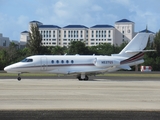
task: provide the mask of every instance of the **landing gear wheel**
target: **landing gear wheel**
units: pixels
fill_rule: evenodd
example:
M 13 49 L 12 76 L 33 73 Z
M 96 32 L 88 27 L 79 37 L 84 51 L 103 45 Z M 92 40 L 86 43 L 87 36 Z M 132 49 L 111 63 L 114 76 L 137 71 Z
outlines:
M 21 79 L 21 77 L 20 77 L 17 78 L 19 82 Z
M 79 79 L 77 80 L 82 81 L 81 77 L 79 76 L 76 77 Z
M 88 81 L 89 77 L 86 75 L 85 74 L 85 78 L 82 79 L 80 75 L 78 76 L 77 77 L 79 81 L 85 80 L 83 81 Z
M 86 75 L 84 80 L 87 81 L 89 80 L 87 79 L 89 79 L 87 75 Z
M 20 74 L 19 72 L 17 80 L 20 81 L 21 79 Z

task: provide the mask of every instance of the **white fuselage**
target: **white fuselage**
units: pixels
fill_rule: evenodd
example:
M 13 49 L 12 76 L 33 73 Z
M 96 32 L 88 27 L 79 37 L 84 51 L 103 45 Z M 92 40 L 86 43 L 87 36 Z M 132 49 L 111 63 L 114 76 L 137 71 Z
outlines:
M 107 70 L 115 69 L 116 66 L 120 66 L 120 61 L 124 60 L 126 58 L 122 57 L 117 57 L 119 58 L 112 56 L 94 56 L 96 55 L 91 56 L 85 55 L 87 56 L 75 55 L 66 55 L 62 56 L 54 55 L 35 55 L 37 56 L 32 56 L 25 58 L 28 60 L 16 63 L 6 67 L 5 68 L 4 70 L 11 73 L 24 73 L 28 72 L 35 73 L 43 73 L 41 72 L 48 73 L 60 73 L 64 74 L 83 73 L 102 72 L 108 71 Z

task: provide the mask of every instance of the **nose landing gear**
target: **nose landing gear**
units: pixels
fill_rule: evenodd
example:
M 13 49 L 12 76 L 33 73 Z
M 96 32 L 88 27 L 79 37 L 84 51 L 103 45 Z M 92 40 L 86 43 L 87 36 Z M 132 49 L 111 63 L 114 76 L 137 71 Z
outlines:
M 17 80 L 20 81 L 21 79 L 20 74 L 19 72 Z

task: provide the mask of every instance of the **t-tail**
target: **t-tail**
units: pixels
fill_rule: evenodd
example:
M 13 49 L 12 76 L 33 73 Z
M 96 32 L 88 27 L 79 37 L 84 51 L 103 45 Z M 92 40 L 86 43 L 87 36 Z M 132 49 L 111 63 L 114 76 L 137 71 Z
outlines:
M 113 56 L 117 56 L 128 57 L 128 58 L 133 56 L 136 55 L 138 54 L 136 53 L 142 53 L 140 52 L 145 53 L 143 52 L 154 51 L 152 50 L 144 50 L 146 47 L 148 42 L 149 36 L 152 34 L 150 33 L 138 33 L 125 47 L 119 54 L 113 54 Z
M 119 54 L 114 54 L 111 56 L 117 56 L 126 58 L 124 59 L 120 62 L 121 65 L 119 66 L 120 68 L 130 70 L 130 67 L 129 66 L 137 65 L 142 63 L 145 61 L 143 60 L 144 52 L 156 51 L 154 50 L 145 50 L 146 47 L 148 42 L 149 36 L 152 34 L 150 33 L 138 33 L 125 47 Z

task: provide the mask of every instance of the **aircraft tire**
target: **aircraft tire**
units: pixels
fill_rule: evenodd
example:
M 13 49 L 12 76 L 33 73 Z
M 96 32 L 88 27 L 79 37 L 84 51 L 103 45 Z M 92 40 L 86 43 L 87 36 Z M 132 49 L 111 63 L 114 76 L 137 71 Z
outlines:
M 88 79 L 89 79 L 87 75 L 86 75 L 84 79 L 81 78 L 81 76 L 77 76 L 78 80 L 81 81 L 88 81 Z
M 89 80 L 89 77 L 86 75 L 84 80 L 87 81 Z
M 77 76 L 78 80 L 81 81 L 82 80 L 80 76 Z
M 19 82 L 21 79 L 21 77 L 20 77 L 17 78 Z

